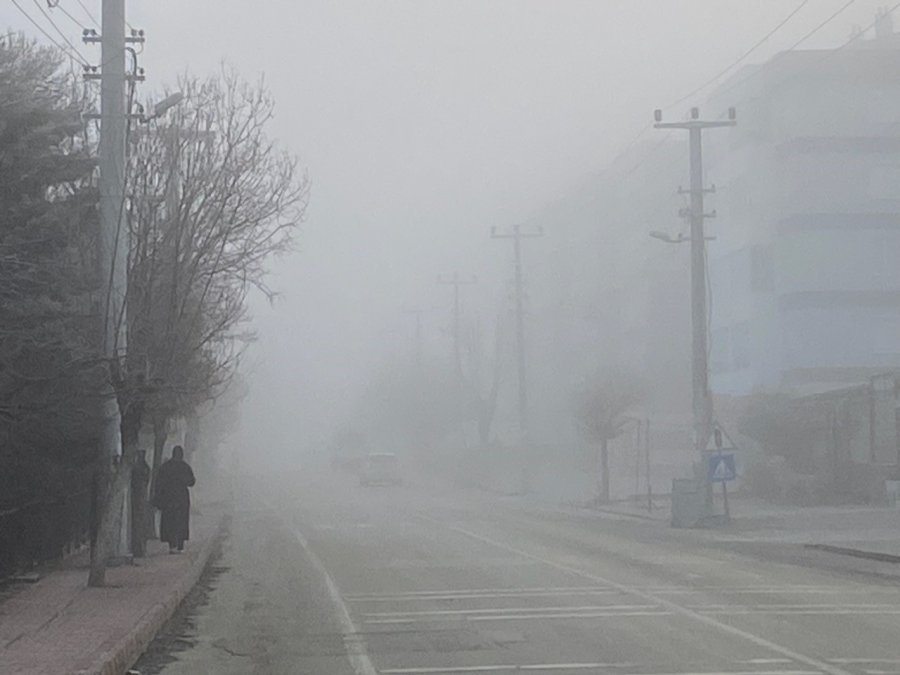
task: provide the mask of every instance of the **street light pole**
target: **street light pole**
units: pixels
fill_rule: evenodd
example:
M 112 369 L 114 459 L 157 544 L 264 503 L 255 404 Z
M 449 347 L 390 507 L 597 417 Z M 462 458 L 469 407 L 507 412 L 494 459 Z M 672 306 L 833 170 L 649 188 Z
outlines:
M 690 157 L 690 206 L 689 210 L 690 228 L 691 262 L 692 348 L 692 406 L 694 447 L 700 457 L 706 449 L 711 432 L 712 418 L 712 405 L 708 380 L 708 320 L 707 316 L 706 241 L 704 230 L 705 218 L 713 216 L 704 212 L 704 194 L 715 190 L 703 188 L 702 143 L 702 133 L 704 129 L 736 126 L 734 109 L 729 109 L 729 120 L 704 121 L 699 119 L 699 110 L 692 107 L 690 120 L 683 122 L 662 122 L 661 110 L 655 111 L 655 129 L 687 129 L 689 133 Z M 673 240 L 676 244 L 683 239 Z

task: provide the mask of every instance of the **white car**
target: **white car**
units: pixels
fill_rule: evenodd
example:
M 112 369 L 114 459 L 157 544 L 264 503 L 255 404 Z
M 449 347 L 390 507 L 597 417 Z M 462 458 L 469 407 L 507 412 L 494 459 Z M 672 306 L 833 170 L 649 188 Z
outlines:
M 365 458 L 360 475 L 360 485 L 364 486 L 381 485 L 402 485 L 402 480 L 398 457 L 392 453 L 371 453 Z

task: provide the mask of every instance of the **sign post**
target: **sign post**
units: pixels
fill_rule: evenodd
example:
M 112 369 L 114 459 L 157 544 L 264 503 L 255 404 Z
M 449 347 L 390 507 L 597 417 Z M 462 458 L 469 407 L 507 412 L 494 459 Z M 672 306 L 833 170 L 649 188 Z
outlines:
M 717 426 L 714 431 L 714 437 L 716 448 L 716 452 L 708 456 L 707 465 L 707 480 L 711 483 L 718 482 L 722 484 L 725 521 L 730 521 L 730 511 L 727 487 L 728 481 L 736 480 L 736 469 L 735 456 L 733 452 L 723 453 L 722 432 Z

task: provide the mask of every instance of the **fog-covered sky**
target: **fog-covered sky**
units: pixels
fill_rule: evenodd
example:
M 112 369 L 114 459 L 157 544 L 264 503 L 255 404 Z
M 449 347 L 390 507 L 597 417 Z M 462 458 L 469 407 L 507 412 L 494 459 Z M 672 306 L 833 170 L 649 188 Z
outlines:
M 279 262 L 273 283 L 283 296 L 273 309 L 259 302 L 254 310 L 261 339 L 252 349 L 252 393 L 245 411 L 244 436 L 282 458 L 319 443 L 353 402 L 362 378 L 381 357 L 411 340 L 412 322 L 401 310 L 409 306 L 448 307 L 448 291 L 435 285 L 437 273 L 477 274 L 482 280 L 479 296 L 494 295 L 507 252 L 488 239 L 488 228 L 519 222 L 611 160 L 649 120 L 653 110 L 680 97 L 734 61 L 802 3 L 801 10 L 748 60 L 754 63 L 788 47 L 849 3 L 845 0 L 565 0 L 129 0 L 130 24 L 147 31 L 145 95 L 187 70 L 204 75 L 226 60 L 251 79 L 263 74 L 278 104 L 271 133 L 299 157 L 312 178 L 312 200 L 295 253 Z M 836 46 L 847 38 L 853 25 L 869 25 L 881 0 L 858 0 L 806 42 L 804 48 Z M 99 50 L 76 42 L 81 29 L 56 8 L 48 14 L 94 62 Z M 4 24 L 36 35 L 36 30 L 10 2 L 1 4 Z M 446 311 L 434 311 L 425 321 L 431 335 L 448 322 Z M 89 26 L 90 22 L 76 0 L 57 0 L 60 6 Z M 18 3 L 53 34 L 33 0 Z M 99 18 L 100 0 L 82 1 Z M 668 116 L 682 116 L 688 101 Z

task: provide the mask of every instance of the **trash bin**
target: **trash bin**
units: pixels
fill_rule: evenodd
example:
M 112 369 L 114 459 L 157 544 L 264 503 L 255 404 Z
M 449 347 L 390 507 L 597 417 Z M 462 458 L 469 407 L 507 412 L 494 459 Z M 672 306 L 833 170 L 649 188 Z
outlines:
M 887 500 L 889 506 L 895 508 L 900 504 L 900 481 L 894 480 L 885 480 L 885 489 Z
M 672 486 L 672 501 L 671 526 L 677 528 L 694 528 L 703 526 L 707 515 L 706 491 L 702 482 L 696 479 L 673 479 Z

